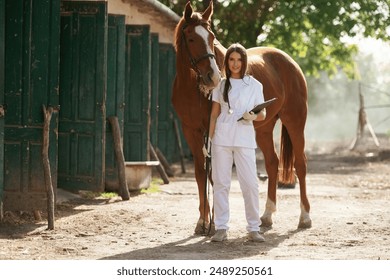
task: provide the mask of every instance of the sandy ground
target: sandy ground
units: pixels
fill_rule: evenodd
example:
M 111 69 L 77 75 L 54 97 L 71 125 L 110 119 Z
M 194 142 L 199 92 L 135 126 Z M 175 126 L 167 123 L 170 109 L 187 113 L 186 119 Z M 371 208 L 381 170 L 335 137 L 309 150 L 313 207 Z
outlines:
M 297 229 L 299 214 L 299 188 L 278 190 L 278 208 L 272 229 L 265 232 L 265 243 L 253 243 L 246 240 L 244 205 L 236 177 L 233 183 L 230 196 L 231 210 L 231 219 L 228 240 L 222 243 L 212 243 L 207 236 L 195 236 L 193 232 L 198 216 L 198 196 L 191 163 L 187 163 L 187 173 L 181 174 L 179 165 L 174 165 L 177 174 L 170 179 L 170 183 L 158 186 L 159 192 L 143 193 L 133 193 L 129 201 L 122 201 L 120 197 L 108 198 L 97 197 L 93 198 L 78 194 L 63 193 L 60 189 L 54 230 L 47 230 L 47 220 L 42 212 L 43 221 L 35 222 L 31 213 L 15 213 L 6 212 L 4 221 L 0 225 L 0 260 L 31 260 L 40 259 L 47 260 L 150 259 L 157 260 L 252 259 L 275 260 L 307 259 L 322 260 L 358 260 L 390 260 L 390 161 L 389 150 L 368 149 L 352 152 L 342 145 L 319 145 L 311 147 L 308 153 L 308 191 L 311 207 L 312 228 L 303 230 Z M 262 213 L 266 199 L 266 182 L 260 182 L 260 200 Z M 260 157 L 258 167 L 264 171 L 264 164 Z

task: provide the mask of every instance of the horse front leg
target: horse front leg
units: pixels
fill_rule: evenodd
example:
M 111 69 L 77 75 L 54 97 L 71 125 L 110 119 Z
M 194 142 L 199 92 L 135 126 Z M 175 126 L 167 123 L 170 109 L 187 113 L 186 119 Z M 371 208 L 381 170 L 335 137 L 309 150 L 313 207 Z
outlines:
M 210 229 L 210 209 L 208 197 L 208 193 L 206 181 L 206 171 L 204 167 L 204 158 L 202 150 L 203 145 L 204 141 L 202 131 L 188 127 L 183 124 L 183 133 L 185 138 L 192 153 L 193 157 L 195 174 L 195 178 L 197 183 L 198 190 L 199 204 L 199 217 L 195 229 L 195 234 L 203 235 L 208 234 L 213 234 L 215 230 L 211 225 Z
M 267 196 L 264 213 L 261 217 L 261 227 L 272 227 L 273 222 L 272 217 L 273 213 L 276 212 L 276 195 L 278 172 L 278 168 L 279 160 L 274 146 L 272 130 L 275 123 L 271 123 L 268 128 L 263 127 L 261 132 L 258 128 L 256 131 L 256 137 L 258 145 L 262 151 L 264 156 L 265 166 L 267 172 L 268 178 L 268 185 Z
M 208 194 L 213 190 L 208 190 L 208 187 L 212 184 L 207 184 L 206 177 L 207 176 L 206 171 L 204 167 L 204 160 L 203 153 L 201 158 L 194 158 L 195 170 L 195 175 L 198 187 L 199 205 L 199 211 L 200 215 L 195 229 L 195 234 L 206 235 L 213 235 L 215 232 L 215 227 L 210 218 L 210 207 L 209 203 Z

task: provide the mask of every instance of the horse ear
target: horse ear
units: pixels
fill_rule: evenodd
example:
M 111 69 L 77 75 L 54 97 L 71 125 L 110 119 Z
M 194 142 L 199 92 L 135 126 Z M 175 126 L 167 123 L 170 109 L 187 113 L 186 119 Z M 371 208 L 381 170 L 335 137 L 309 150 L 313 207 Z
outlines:
M 202 17 L 205 20 L 210 21 L 211 19 L 211 17 L 213 13 L 213 1 L 211 0 L 210 1 L 208 8 L 203 12 Z
M 187 21 L 191 18 L 193 11 L 192 7 L 190 3 L 190 1 L 188 1 L 185 7 L 184 15 L 184 19 Z

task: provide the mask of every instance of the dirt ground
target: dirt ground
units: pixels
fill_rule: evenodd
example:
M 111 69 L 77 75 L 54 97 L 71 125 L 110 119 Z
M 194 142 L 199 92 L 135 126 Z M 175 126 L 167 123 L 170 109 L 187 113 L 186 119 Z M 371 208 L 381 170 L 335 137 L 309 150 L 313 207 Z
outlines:
M 35 222 L 31 213 L 5 213 L 4 221 L 0 225 L 0 260 L 33 260 L 38 259 L 49 260 L 148 259 L 159 260 L 243 259 L 284 260 L 298 259 L 331 260 L 338 259 L 353 260 L 360 259 L 365 260 L 390 259 L 390 162 L 389 137 L 381 139 L 381 149 L 369 149 L 364 145 L 355 151 L 349 151 L 346 143 L 308 144 L 308 173 L 307 178 L 308 192 L 311 205 L 312 228 L 304 230 L 297 229 L 299 214 L 299 188 L 278 190 L 278 210 L 274 219 L 273 228 L 265 232 L 266 242 L 258 244 L 246 241 L 244 206 L 237 180 L 233 182 L 230 198 L 231 206 L 231 219 L 228 240 L 222 243 L 211 243 L 209 237 L 195 236 L 193 232 L 198 216 L 198 195 L 190 161 L 186 166 L 186 173 L 182 175 L 180 165 L 174 165 L 177 174 L 170 179 L 170 184 L 158 185 L 158 192 L 140 193 L 133 193 L 129 201 L 122 201 L 120 197 L 106 198 L 100 197 L 92 198 L 83 194 L 72 194 L 59 190 L 59 199 L 56 211 L 55 230 L 48 231 L 46 216 L 42 213 L 43 221 Z M 260 200 L 262 213 L 265 204 L 267 182 L 260 182 Z M 260 154 L 258 166 L 260 171 L 264 171 L 264 165 Z M 154 174 L 158 180 L 158 172 Z

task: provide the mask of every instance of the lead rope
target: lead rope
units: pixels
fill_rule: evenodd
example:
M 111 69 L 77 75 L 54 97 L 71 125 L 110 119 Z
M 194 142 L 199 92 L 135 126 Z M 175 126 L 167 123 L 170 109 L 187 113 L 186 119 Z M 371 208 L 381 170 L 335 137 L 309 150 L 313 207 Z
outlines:
M 213 219 L 212 210 L 214 208 L 210 208 L 210 206 L 207 199 L 209 197 L 210 189 L 209 187 L 210 185 L 209 175 L 210 171 L 211 155 L 211 151 L 210 153 L 210 157 L 205 156 L 205 166 L 206 174 L 205 181 L 204 202 L 204 214 L 206 211 L 206 204 L 209 205 L 209 224 L 208 231 L 206 235 L 207 237 L 210 233 L 211 229 L 211 224 Z M 210 90 L 209 96 L 209 100 L 208 104 L 209 108 L 209 114 L 208 125 L 205 136 L 204 143 L 206 150 L 208 150 L 208 143 L 210 124 L 211 120 L 212 94 Z M 207 220 L 203 219 L 203 227 L 205 230 L 206 226 L 205 224 Z

